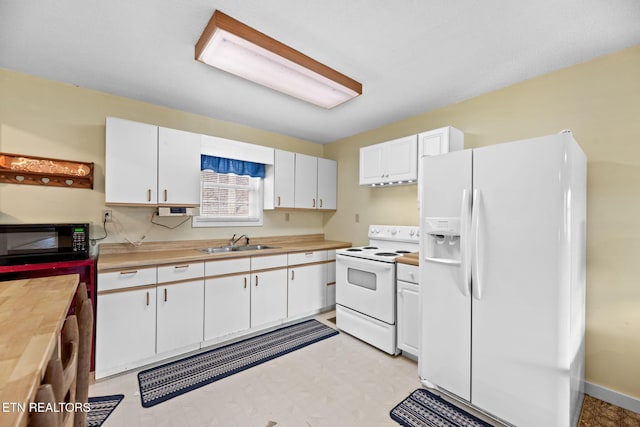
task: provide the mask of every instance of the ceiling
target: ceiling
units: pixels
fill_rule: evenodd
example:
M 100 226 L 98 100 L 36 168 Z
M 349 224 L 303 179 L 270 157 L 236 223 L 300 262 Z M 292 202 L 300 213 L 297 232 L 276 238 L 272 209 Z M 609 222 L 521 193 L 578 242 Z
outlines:
M 0 67 L 215 118 L 324 144 L 484 93 L 640 43 L 640 0 L 538 0 L 534 1 L 494 0 L 396 0 L 273 0 L 64 0 L 48 1 L 26 0 L 0 0 Z M 194 47 L 215 8 L 363 83 L 363 95 L 328 111 L 194 61 Z

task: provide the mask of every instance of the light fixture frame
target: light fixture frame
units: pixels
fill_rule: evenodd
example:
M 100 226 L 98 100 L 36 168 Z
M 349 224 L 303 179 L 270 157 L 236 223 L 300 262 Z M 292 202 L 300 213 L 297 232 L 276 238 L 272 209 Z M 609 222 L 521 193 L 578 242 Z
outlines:
M 291 62 L 297 66 L 301 67 L 329 80 L 355 93 L 353 96 L 337 104 L 328 107 L 305 98 L 297 96 L 290 92 L 284 92 L 290 95 L 324 107 L 328 109 L 348 101 L 362 94 L 362 84 L 298 51 L 235 19 L 216 9 L 195 46 L 195 59 L 206 64 L 204 54 L 209 44 L 218 30 L 227 32 L 282 58 Z M 275 90 L 280 89 L 263 83 L 257 82 Z

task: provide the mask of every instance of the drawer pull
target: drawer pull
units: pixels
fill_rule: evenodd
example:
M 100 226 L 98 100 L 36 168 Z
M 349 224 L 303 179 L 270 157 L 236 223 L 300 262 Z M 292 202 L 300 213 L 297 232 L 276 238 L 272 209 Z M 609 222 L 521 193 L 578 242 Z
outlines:
M 167 302 L 168 292 L 166 287 L 164 290 L 164 302 Z
M 146 293 L 146 305 L 149 306 L 150 302 L 150 295 L 148 291 Z
M 312 256 L 313 254 L 313 252 L 307 252 L 306 251 L 305 256 Z
M 122 271 L 118 274 L 122 275 L 126 275 L 137 274 L 138 272 L 138 270 L 130 270 L 126 271 Z
M 255 285 L 257 288 L 259 280 L 259 276 L 257 275 L 256 276 Z
M 174 269 L 182 269 L 189 268 L 190 265 L 188 264 L 184 265 L 179 265 L 174 267 Z
M 247 277 L 244 277 L 244 287 L 246 290 L 247 286 Z
M 291 280 L 294 280 L 294 276 L 295 270 L 291 270 Z

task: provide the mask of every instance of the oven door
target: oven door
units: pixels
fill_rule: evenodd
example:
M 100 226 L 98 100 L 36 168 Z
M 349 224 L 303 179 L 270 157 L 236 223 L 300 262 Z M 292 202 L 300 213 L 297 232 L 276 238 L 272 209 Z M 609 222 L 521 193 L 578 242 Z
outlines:
M 395 308 L 396 304 L 395 297 L 395 263 L 375 261 L 337 254 L 336 259 L 336 303 L 389 324 L 395 324 Z

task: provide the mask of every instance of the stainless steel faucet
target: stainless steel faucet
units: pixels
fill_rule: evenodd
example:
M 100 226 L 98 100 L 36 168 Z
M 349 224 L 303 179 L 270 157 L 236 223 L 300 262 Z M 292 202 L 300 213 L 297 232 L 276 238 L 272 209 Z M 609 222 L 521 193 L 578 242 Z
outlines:
M 242 235 L 236 238 L 236 234 L 234 232 L 234 234 L 230 240 L 229 243 L 230 246 L 235 246 L 235 245 L 240 239 L 244 238 L 246 239 L 245 244 L 246 245 L 250 244 L 249 243 L 249 238 L 246 234 L 242 234 Z

